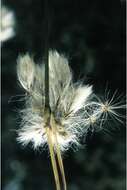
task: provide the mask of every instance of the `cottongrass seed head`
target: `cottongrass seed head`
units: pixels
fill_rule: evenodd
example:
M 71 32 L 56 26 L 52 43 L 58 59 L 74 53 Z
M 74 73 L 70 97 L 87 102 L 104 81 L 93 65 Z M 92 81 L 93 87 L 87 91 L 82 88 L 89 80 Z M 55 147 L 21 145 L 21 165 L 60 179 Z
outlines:
M 0 41 L 3 42 L 7 41 L 8 40 L 13 37 L 14 37 L 15 33 L 14 29 L 15 23 L 15 17 L 13 12 L 4 6 L 1 6 L 0 13 L 0 28 L 1 26 L 0 31 Z
M 71 147 L 79 148 L 80 144 L 80 140 L 83 136 L 87 134 L 88 129 L 90 128 L 94 130 L 101 129 L 103 125 L 107 119 L 108 115 L 113 116 L 119 120 L 121 116 L 115 111 L 123 107 L 116 102 L 114 102 L 115 97 L 114 95 L 111 99 L 107 99 L 103 101 L 99 98 L 93 93 L 92 86 L 88 85 L 84 85 L 79 82 L 74 84 L 72 78 L 72 73 L 70 69 L 68 64 L 68 60 L 62 55 L 55 51 L 49 51 L 49 99 L 51 111 L 51 115 L 49 125 L 54 127 L 53 128 L 49 128 L 54 150 L 56 149 L 56 144 L 59 144 L 59 147 L 62 153 Z M 40 65 L 35 64 L 32 58 L 28 54 L 19 57 L 17 63 L 17 73 L 19 82 L 26 92 L 25 104 L 25 108 L 20 112 L 21 114 L 22 120 L 20 128 L 18 131 L 18 135 L 17 140 L 24 146 L 30 143 L 32 143 L 34 149 L 38 149 L 40 147 L 44 148 L 47 143 L 48 139 L 47 135 L 47 131 L 44 108 L 45 108 L 45 69 L 44 64 Z

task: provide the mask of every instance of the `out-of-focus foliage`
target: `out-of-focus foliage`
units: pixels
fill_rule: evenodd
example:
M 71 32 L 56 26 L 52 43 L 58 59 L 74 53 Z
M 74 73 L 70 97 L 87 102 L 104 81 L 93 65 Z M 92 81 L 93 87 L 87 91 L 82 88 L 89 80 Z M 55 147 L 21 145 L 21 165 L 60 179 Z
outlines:
M 72 0 L 68 1 L 62 0 L 52 0 L 50 3 L 50 10 L 51 26 L 49 47 L 58 51 L 64 53 L 68 56 L 70 65 L 74 74 L 74 80 L 83 78 L 85 83 L 94 84 L 96 93 L 104 93 L 107 81 L 109 87 L 113 92 L 117 89 L 125 95 L 125 1 L 115 0 L 99 0 L 93 1 Z M 23 106 L 23 101 L 14 101 L 20 97 L 14 98 L 9 102 L 10 97 L 23 94 L 17 81 L 16 68 L 16 59 L 20 53 L 30 52 L 39 63 L 41 61 L 44 50 L 45 29 L 44 22 L 44 2 L 41 0 L 12 0 L 3 0 L 2 3 L 14 11 L 16 18 L 15 37 L 7 41 L 2 44 L 2 129 L 2 190 L 32 190 L 39 189 L 48 190 L 55 189 L 53 176 L 49 157 L 47 152 L 35 152 L 29 147 L 23 149 L 16 141 L 16 134 L 15 130 L 19 128 L 18 110 Z M 64 157 L 65 170 L 67 178 L 68 190 L 125 190 L 125 125 L 121 125 L 117 122 L 109 122 L 105 127 L 105 131 L 87 135 L 85 149 L 75 152 L 69 151 Z

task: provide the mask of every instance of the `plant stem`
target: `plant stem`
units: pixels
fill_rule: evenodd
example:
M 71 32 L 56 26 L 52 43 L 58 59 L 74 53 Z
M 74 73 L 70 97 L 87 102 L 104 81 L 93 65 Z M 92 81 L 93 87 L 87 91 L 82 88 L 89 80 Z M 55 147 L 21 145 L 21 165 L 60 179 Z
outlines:
M 45 11 L 44 9 L 45 13 L 45 40 L 44 55 L 45 71 L 45 111 L 46 115 L 50 115 L 50 106 L 49 91 L 49 15 L 48 4 L 48 0 L 45 0 Z

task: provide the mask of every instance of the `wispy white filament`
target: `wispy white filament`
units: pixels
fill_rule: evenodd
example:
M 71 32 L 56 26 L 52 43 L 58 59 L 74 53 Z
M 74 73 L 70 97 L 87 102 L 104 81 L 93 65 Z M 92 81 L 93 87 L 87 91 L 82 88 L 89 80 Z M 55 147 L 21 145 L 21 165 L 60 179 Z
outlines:
M 14 27 L 15 23 L 14 13 L 8 9 L 4 6 L 2 6 L 0 10 L 0 41 L 2 42 L 6 41 L 11 38 L 15 35 Z
M 71 147 L 78 147 L 80 144 L 80 138 L 87 133 L 88 128 L 91 126 L 94 128 L 101 127 L 107 118 L 108 113 L 118 118 L 120 116 L 116 113 L 116 109 L 122 108 L 114 102 L 114 97 L 110 100 L 102 101 L 93 94 L 92 90 L 92 86 L 73 83 L 72 77 L 72 73 L 69 67 L 67 59 L 63 55 L 59 55 L 56 51 L 50 51 L 49 54 L 49 93 L 51 112 L 52 117 L 55 123 L 56 136 L 55 137 L 52 132 L 52 141 L 54 144 L 54 150 L 55 148 L 55 139 L 57 135 L 57 141 L 58 141 L 61 151 L 64 151 Z M 20 56 L 18 60 L 17 69 L 18 79 L 23 88 L 27 91 L 26 100 L 26 104 L 25 108 L 21 112 L 22 120 L 21 127 L 18 131 L 18 141 L 24 145 L 26 145 L 31 142 L 34 148 L 44 147 L 47 143 L 47 137 L 46 132 L 44 114 L 45 99 L 44 72 L 44 65 L 35 65 L 33 58 L 32 60 L 28 54 L 24 56 Z

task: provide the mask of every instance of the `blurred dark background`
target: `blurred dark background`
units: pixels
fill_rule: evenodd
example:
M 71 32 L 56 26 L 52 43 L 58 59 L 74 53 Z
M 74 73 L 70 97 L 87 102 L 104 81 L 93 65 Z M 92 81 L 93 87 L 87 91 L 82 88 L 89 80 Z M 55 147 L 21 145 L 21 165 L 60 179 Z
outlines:
M 74 80 L 83 79 L 85 84 L 93 84 L 96 94 L 104 93 L 107 83 L 109 88 L 113 93 L 117 88 L 120 93 L 125 94 L 125 9 L 125 1 L 123 0 L 74 0 L 50 0 L 50 17 L 51 23 L 50 32 L 49 47 L 65 54 L 69 59 L 69 63 L 72 69 L 74 76 Z M 11 97 L 25 93 L 20 88 L 17 81 L 16 68 L 16 60 L 19 54 L 28 52 L 33 55 L 36 61 L 41 62 L 44 51 L 45 28 L 44 7 L 44 0 L 2 0 L 2 4 L 4 4 L 14 12 L 16 18 L 15 37 L 7 41 L 2 44 L 2 65 L 1 69 L 2 75 L 2 190 L 54 190 L 55 188 L 53 175 L 49 155 L 45 152 L 34 152 L 30 146 L 24 149 L 16 142 L 16 135 L 15 130 L 19 128 L 19 122 L 17 110 L 21 108 L 23 102 L 15 101 L 8 102 Z M 125 190 L 125 124 L 122 125 L 117 122 L 113 122 L 105 126 L 106 130 L 94 134 L 88 133 L 84 148 L 76 152 L 69 151 L 65 154 L 64 159 L 65 170 L 68 186 L 68 190 Z

